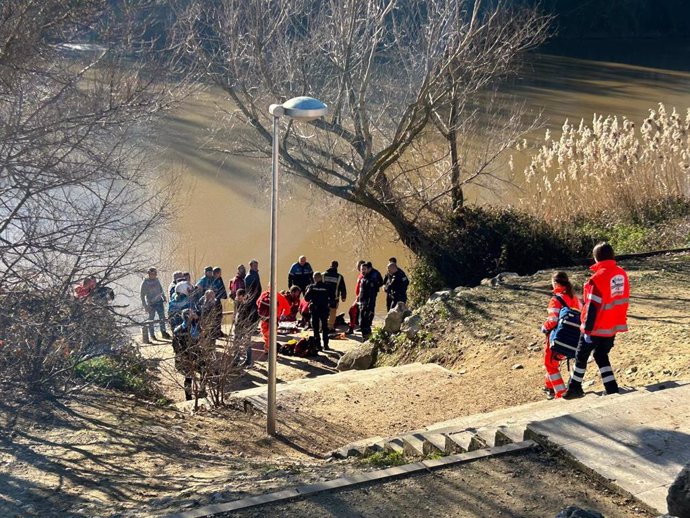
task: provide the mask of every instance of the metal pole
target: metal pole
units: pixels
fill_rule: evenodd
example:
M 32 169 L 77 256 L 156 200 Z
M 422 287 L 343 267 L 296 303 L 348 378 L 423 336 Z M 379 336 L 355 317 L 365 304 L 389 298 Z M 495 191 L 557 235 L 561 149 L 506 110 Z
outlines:
M 271 105 L 269 111 L 273 116 L 272 178 L 271 197 L 271 231 L 270 254 L 270 281 L 269 292 L 270 296 L 269 339 L 268 378 L 267 413 L 267 434 L 274 437 L 276 431 L 276 379 L 277 357 L 277 236 L 277 229 L 279 161 L 279 118 L 284 113 L 281 105 Z

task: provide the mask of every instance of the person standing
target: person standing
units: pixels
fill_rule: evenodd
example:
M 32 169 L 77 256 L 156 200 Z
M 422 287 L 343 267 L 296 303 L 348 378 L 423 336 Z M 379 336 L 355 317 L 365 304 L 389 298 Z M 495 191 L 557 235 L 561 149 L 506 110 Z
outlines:
M 235 276 L 231 281 L 229 285 L 229 296 L 231 300 L 236 300 L 237 291 L 241 289 L 246 290 L 245 280 L 246 274 L 246 269 L 244 265 L 240 264 L 237 268 L 237 272 Z
M 546 335 L 545 345 L 544 364 L 546 370 L 545 379 L 545 391 L 549 399 L 561 397 L 566 389 L 565 385 L 560 373 L 560 362 L 565 358 L 551 351 L 550 333 L 557 326 L 560 312 L 564 306 L 580 311 L 582 306 L 576 294 L 566 272 L 557 272 L 552 275 L 552 283 L 553 293 L 547 307 L 547 317 L 540 330 Z
M 328 325 L 329 332 L 334 330 L 339 300 L 345 302 L 347 297 L 347 292 L 344 279 L 342 275 L 338 273 L 339 262 L 334 260 L 331 264 L 330 268 L 323 273 L 323 281 L 328 288 L 330 298 L 334 301 L 333 305 L 329 308 Z
M 148 326 L 149 336 L 153 339 L 155 339 L 153 320 L 155 320 L 157 314 L 159 321 L 159 326 L 162 338 L 167 339 L 171 339 L 171 335 L 168 334 L 166 329 L 164 305 L 167 300 L 162 286 L 158 277 L 156 268 L 150 267 L 147 272 L 147 276 L 143 280 L 140 287 L 140 295 L 143 308 L 148 311 L 148 318 L 149 322 Z
M 358 302 L 360 290 L 360 285 L 363 275 L 361 271 L 361 267 L 366 262 L 362 260 L 358 260 L 356 265 L 356 269 L 358 274 L 355 287 L 355 301 L 351 306 L 349 310 L 349 322 L 348 329 L 345 334 L 353 334 L 355 329 L 359 322 L 359 307 Z
M 377 295 L 382 283 L 381 275 L 374 269 L 370 261 L 362 265 L 362 272 L 363 276 L 360 282 L 360 291 L 358 299 L 359 304 L 361 333 L 363 338 L 366 339 L 371 335 Z
M 309 302 L 309 307 L 311 315 L 311 322 L 313 330 L 313 335 L 320 347 L 321 345 L 321 333 L 323 336 L 323 350 L 329 350 L 328 321 L 329 312 L 332 306 L 336 304 L 330 288 L 323 282 L 323 275 L 319 272 L 314 272 L 313 277 L 314 283 L 307 286 L 304 297 L 305 301 Z
M 251 315 L 250 306 L 247 300 L 246 293 L 244 288 L 236 289 L 234 301 L 236 310 L 234 322 L 234 339 L 237 350 L 235 357 L 236 362 L 239 362 L 241 358 L 241 351 L 245 350 L 245 358 L 240 367 L 249 368 L 253 365 L 252 352 L 252 340 L 251 342 L 252 328 L 256 325 L 251 320 Z
M 212 335 L 215 337 L 224 337 L 226 336 L 222 329 L 223 308 L 222 301 L 227 299 L 227 293 L 222 275 L 222 269 L 219 267 L 215 267 L 212 272 L 213 274 L 213 280 L 211 284 L 211 288 L 214 292 L 215 298 L 215 317 Z
M 245 286 L 247 301 L 251 307 L 250 312 L 251 316 L 251 320 L 255 325 L 259 320 L 259 316 L 257 310 L 257 302 L 262 292 L 262 289 L 259 272 L 259 265 L 257 259 L 252 259 L 249 263 L 250 269 L 245 278 Z
M 583 396 L 582 383 L 590 353 L 592 353 L 599 370 L 606 393 L 611 394 L 618 393 L 619 389 L 609 359 L 609 353 L 613 346 L 616 334 L 627 331 L 627 313 L 629 302 L 629 282 L 627 274 L 616 262 L 613 248 L 609 243 L 603 242 L 596 245 L 593 250 L 595 264 L 590 268 L 594 273 L 584 287 L 584 305 L 582 313 L 581 335 L 576 352 L 575 363 L 566 391 L 563 395 L 562 399 L 573 399 Z
M 390 261 L 387 267 L 387 273 L 384 279 L 384 290 L 386 293 L 386 307 L 388 311 L 399 302 L 407 303 L 407 291 L 409 284 L 408 278 L 403 270 L 398 267 L 396 261 Z
M 288 287 L 297 286 L 301 289 L 303 294 L 310 283 L 311 285 L 313 272 L 311 265 L 307 261 L 305 256 L 300 256 L 297 262 L 293 263 L 288 274 Z

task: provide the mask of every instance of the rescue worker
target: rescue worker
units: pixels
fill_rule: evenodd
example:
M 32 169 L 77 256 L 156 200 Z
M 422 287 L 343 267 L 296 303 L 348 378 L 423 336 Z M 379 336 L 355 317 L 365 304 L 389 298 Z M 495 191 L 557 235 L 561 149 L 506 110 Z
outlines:
M 265 346 L 264 349 L 267 354 L 269 352 L 270 340 L 270 284 L 268 289 L 262 293 L 256 303 L 257 312 L 261 322 L 260 324 Z M 284 315 L 290 314 L 290 306 L 288 302 L 282 294 L 278 291 L 277 296 L 277 315 L 278 321 Z
M 544 359 L 544 365 L 546 370 L 545 379 L 545 390 L 548 399 L 560 398 L 566 390 L 565 385 L 560 373 L 560 363 L 564 357 L 552 352 L 550 341 L 550 333 L 557 326 L 560 310 L 564 307 L 563 302 L 568 307 L 580 311 L 582 306 L 579 299 L 575 294 L 573 287 L 566 272 L 558 272 L 553 274 L 552 279 L 553 294 L 547 306 L 547 317 L 540 330 L 546 335 Z
M 396 261 L 390 261 L 387 267 L 387 273 L 384 279 L 384 290 L 386 293 L 386 307 L 388 311 L 399 302 L 407 303 L 407 289 L 409 285 L 409 281 L 404 271 L 398 267 Z
M 347 292 L 343 276 L 337 271 L 339 265 L 338 261 L 333 260 L 330 267 L 323 274 L 323 281 L 329 289 L 329 295 L 334 302 L 334 305 L 329 308 L 328 325 L 329 332 L 334 330 L 337 311 L 339 303 L 339 299 L 345 303 L 347 296 Z
M 283 316 L 283 320 L 286 321 L 295 322 L 297 319 L 297 314 L 299 313 L 301 301 L 301 289 L 296 286 L 292 286 L 289 291 L 281 291 L 282 294 L 288 302 L 290 306 L 290 310 L 289 314 Z
M 305 256 L 300 256 L 297 262 L 293 263 L 289 271 L 288 278 L 288 286 L 298 286 L 304 294 L 307 285 L 311 284 L 313 272 L 311 265 L 307 261 Z
M 314 336 L 321 349 L 321 341 L 320 332 L 323 336 L 323 350 L 329 350 L 328 322 L 329 310 L 336 303 L 329 287 L 323 281 L 323 275 L 319 272 L 314 272 L 313 277 L 314 283 L 309 285 L 305 292 L 304 299 L 308 302 L 311 315 L 311 322 Z
M 256 259 L 252 259 L 249 263 L 250 270 L 245 278 L 245 288 L 248 302 L 250 303 L 251 309 L 251 318 L 254 324 L 259 321 L 259 316 L 257 312 L 257 301 L 262 292 L 262 288 L 259 273 L 258 262 Z
M 619 389 L 609 359 L 609 353 L 613 346 L 616 334 L 627 331 L 627 313 L 629 302 L 629 282 L 627 274 L 616 262 L 613 248 L 609 243 L 603 242 L 596 245 L 593 250 L 595 263 L 590 269 L 595 272 L 585 285 L 583 290 L 584 306 L 582 313 L 581 335 L 576 352 L 575 365 L 571 374 L 567 390 L 563 395 L 563 399 L 572 399 L 584 396 L 582 382 L 586 369 L 588 358 L 592 352 L 607 394 L 619 393 Z
M 382 283 L 382 279 L 379 272 L 374 269 L 371 262 L 366 262 L 361 268 L 363 276 L 360 282 L 360 292 L 358 297 L 360 316 L 360 326 L 363 339 L 367 339 L 371 334 L 372 330 L 371 328 L 375 312 L 375 308 L 377 295 Z
M 359 310 L 358 299 L 360 291 L 360 283 L 363 276 L 361 269 L 362 265 L 366 262 L 363 260 L 358 260 L 356 267 L 358 274 L 355 287 L 355 301 L 351 306 L 349 310 L 349 322 L 348 329 L 345 334 L 353 334 L 356 326 L 359 322 Z

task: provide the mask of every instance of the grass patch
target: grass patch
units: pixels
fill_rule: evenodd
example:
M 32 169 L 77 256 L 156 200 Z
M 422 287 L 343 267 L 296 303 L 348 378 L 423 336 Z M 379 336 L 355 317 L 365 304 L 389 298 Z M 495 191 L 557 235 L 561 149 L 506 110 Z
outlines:
M 381 468 L 404 465 L 408 462 L 403 453 L 397 452 L 380 451 L 362 459 L 363 463 L 372 467 Z
M 77 377 L 101 387 L 132 394 L 140 398 L 153 401 L 160 405 L 170 404 L 168 400 L 160 395 L 147 376 L 145 367 L 141 361 L 124 354 L 118 355 L 98 356 L 79 363 L 75 366 L 75 373 Z

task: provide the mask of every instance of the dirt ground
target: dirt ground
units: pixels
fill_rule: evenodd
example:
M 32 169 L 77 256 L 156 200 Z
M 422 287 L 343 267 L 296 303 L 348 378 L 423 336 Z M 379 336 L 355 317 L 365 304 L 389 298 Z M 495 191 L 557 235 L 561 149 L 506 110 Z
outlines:
M 225 516 L 248 518 L 262 518 L 268 516 L 288 516 L 292 518 L 353 517 L 382 518 L 416 518 L 420 516 L 452 518 L 482 518 L 491 517 L 536 518 L 553 517 L 562 509 L 571 505 L 599 511 L 608 518 L 653 517 L 633 502 L 610 492 L 586 476 L 544 453 L 529 453 L 476 461 L 471 463 L 396 480 L 352 489 L 325 493 L 288 503 L 265 506 Z
M 279 439 L 266 439 L 264 416 L 251 416 L 228 408 L 188 415 L 171 408 L 161 408 L 107 391 L 93 391 L 65 401 L 6 400 L 0 404 L 0 500 L 0 516 L 158 516 L 180 510 L 330 478 L 362 469 L 361 465 L 343 461 L 325 462 L 327 452 L 355 439 L 376 435 L 393 435 L 447 419 L 541 399 L 543 338 L 539 331 L 549 294 L 549 272 L 531 277 L 509 278 L 504 285 L 460 290 L 458 297 L 429 305 L 420 311 L 424 321 L 424 340 L 400 342 L 395 350 L 379 356 L 379 365 L 435 362 L 451 370 L 435 380 L 408 375 L 384 386 L 373 381 L 326 392 L 315 392 L 296 407 L 279 402 Z M 675 255 L 624 263 L 631 277 L 630 332 L 619 337 L 610 357 L 620 383 L 631 387 L 690 377 L 690 298 L 687 287 L 690 276 L 690 254 Z M 312 360 L 281 356 L 277 377 L 282 381 L 333 374 L 339 356 L 356 341 L 332 341 L 333 351 Z M 162 387 L 171 399 L 181 399 L 180 378 L 171 365 L 172 351 L 168 342 L 143 349 Z M 255 368 L 233 381 L 236 390 L 265 384 L 266 363 L 258 356 Z M 586 375 L 585 390 L 602 389 L 593 364 Z M 571 271 L 578 285 L 587 278 L 585 269 Z

